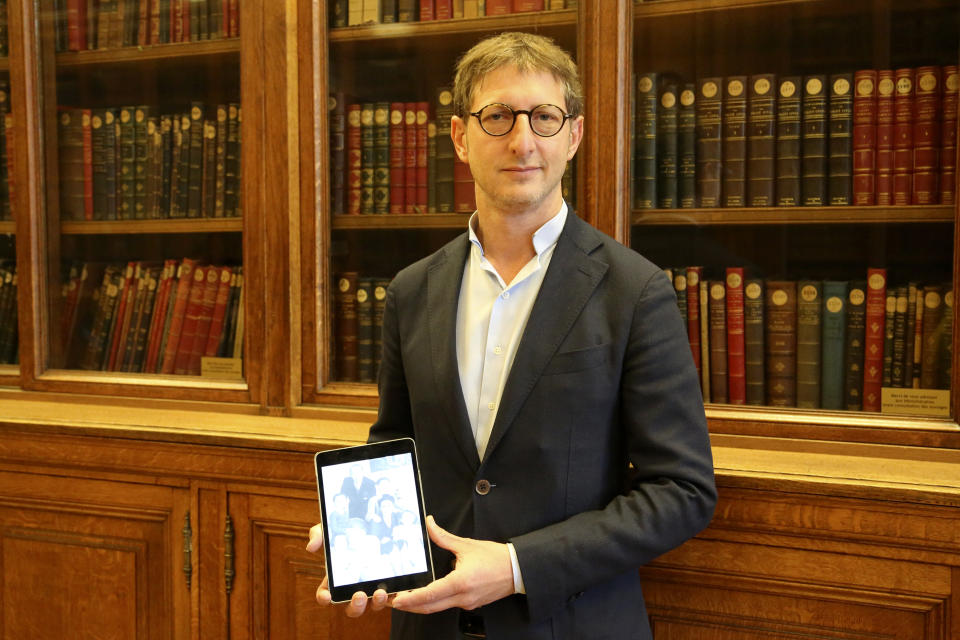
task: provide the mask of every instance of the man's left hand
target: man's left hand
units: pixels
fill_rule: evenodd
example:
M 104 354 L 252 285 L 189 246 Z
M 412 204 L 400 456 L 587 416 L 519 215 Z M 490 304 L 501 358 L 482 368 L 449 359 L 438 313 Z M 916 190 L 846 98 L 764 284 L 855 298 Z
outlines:
M 455 557 L 454 571 L 425 587 L 397 594 L 391 605 L 395 609 L 423 614 L 434 613 L 455 607 L 471 610 L 513 594 L 514 590 L 513 573 L 509 550 L 506 544 L 459 537 L 446 531 L 437 524 L 432 516 L 428 516 L 426 525 L 430 538 L 436 545 L 453 553 Z

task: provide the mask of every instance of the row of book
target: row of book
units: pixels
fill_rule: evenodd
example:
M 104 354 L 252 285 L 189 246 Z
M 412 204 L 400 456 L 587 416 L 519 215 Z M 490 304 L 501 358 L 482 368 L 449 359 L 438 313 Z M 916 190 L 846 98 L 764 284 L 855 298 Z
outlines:
M 471 18 L 526 12 L 550 11 L 576 7 L 578 0 L 332 0 L 331 5 L 331 23 L 334 28 L 367 24 L 379 24 Z
M 239 36 L 239 0 L 55 0 L 56 52 L 104 49 L 220 39 Z
M 187 257 L 182 261 L 110 263 L 85 262 L 72 265 L 63 285 L 61 325 L 67 367 L 94 370 L 193 375 L 201 375 L 202 358 L 242 358 L 244 330 L 242 267 L 207 265 Z
M 0 364 L 17 364 L 19 352 L 18 347 L 17 274 L 15 264 L 11 262 L 0 264 Z
M 365 276 L 353 271 L 339 273 L 336 277 L 336 290 L 334 294 L 334 356 L 332 364 L 332 379 L 347 382 L 375 383 L 382 351 L 381 340 L 383 313 L 386 300 L 386 291 L 390 282 L 389 278 Z
M 687 320 L 691 351 L 701 377 L 703 396 L 708 401 L 721 403 L 871 411 L 881 411 L 881 388 L 949 389 L 951 374 L 953 295 L 950 285 L 912 283 L 888 287 L 885 268 L 869 268 L 865 280 L 839 281 L 762 279 L 745 277 L 743 267 L 726 267 L 723 279 L 706 280 L 702 266 L 664 270 L 674 283 L 682 316 Z
M 443 87 L 437 91 L 434 107 L 428 101 L 406 102 L 348 102 L 342 92 L 329 96 L 331 168 L 331 209 L 334 214 L 472 213 L 476 209 L 474 182 L 469 166 L 458 159 L 450 134 L 450 121 L 453 115 L 451 88 Z M 564 196 L 570 203 L 573 199 L 573 166 L 569 163 L 563 179 Z
M 158 115 L 148 106 L 91 109 L 63 107 L 59 109 L 58 134 L 61 220 L 110 220 L 221 217 L 236 217 L 242 214 L 240 169 L 241 147 L 241 109 L 237 103 L 217 105 L 211 115 L 203 103 L 193 102 L 187 112 Z
M 957 99 L 960 82 L 957 66 L 926 66 L 891 70 L 866 70 L 828 75 L 780 76 L 765 74 L 702 78 L 693 83 L 671 73 L 644 73 L 637 76 L 634 128 L 634 209 L 854 205 L 869 206 L 953 204 L 956 188 Z

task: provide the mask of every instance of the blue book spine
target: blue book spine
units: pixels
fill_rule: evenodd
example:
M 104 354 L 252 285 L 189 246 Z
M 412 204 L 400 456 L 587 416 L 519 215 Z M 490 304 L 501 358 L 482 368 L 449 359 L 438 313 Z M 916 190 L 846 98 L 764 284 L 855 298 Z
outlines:
M 696 206 L 696 87 L 693 83 L 681 85 L 679 100 L 677 143 L 678 151 L 678 190 L 679 208 L 692 208 Z
M 844 351 L 847 298 L 847 281 L 824 281 L 822 288 L 823 311 L 822 316 L 822 346 L 821 369 L 821 409 L 844 409 Z
M 657 207 L 657 105 L 658 73 L 643 73 L 638 76 L 636 88 L 636 148 L 634 174 L 634 209 L 651 209 Z

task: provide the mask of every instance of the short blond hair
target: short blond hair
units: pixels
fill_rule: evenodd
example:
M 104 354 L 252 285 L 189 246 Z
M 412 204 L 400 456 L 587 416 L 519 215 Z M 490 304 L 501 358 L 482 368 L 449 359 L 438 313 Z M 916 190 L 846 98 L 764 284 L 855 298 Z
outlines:
M 566 112 L 574 116 L 581 115 L 583 108 L 583 95 L 576 65 L 569 54 L 548 37 L 520 32 L 506 32 L 482 40 L 465 53 L 457 63 L 453 89 L 453 102 L 455 114 L 463 119 L 468 114 L 473 93 L 486 75 L 502 67 L 512 65 L 522 72 L 549 72 L 563 85 Z

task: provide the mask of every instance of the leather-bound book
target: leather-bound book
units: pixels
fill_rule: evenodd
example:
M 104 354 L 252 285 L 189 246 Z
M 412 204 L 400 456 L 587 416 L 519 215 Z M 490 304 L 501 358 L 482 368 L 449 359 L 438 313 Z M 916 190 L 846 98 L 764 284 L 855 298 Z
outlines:
M 430 150 L 430 129 L 432 123 L 435 140 L 436 124 L 429 121 L 429 103 L 425 101 L 416 102 L 416 201 L 415 213 L 426 213 L 428 209 L 430 174 L 429 164 Z
M 435 120 L 429 120 L 427 126 L 427 207 L 426 212 L 431 213 L 437 213 L 437 183 L 436 179 L 437 171 L 436 139 L 437 135 L 437 125 Z
M 125 364 L 125 371 L 136 372 L 142 372 L 144 365 L 147 346 L 148 332 L 153 311 L 157 298 L 159 283 L 162 267 L 157 264 L 148 268 L 145 283 L 146 295 L 142 306 L 138 313 L 136 328 L 136 334 L 133 341 L 132 352 Z
M 221 268 L 217 266 L 212 266 L 207 269 L 203 298 L 192 344 L 187 369 L 188 375 L 199 375 L 201 371 L 201 359 L 205 353 L 221 281 Z
M 451 136 L 451 119 L 454 114 L 452 99 L 452 90 L 448 87 L 443 87 L 437 90 L 436 115 L 437 127 L 435 143 L 436 147 L 436 173 L 437 213 L 451 213 L 455 211 L 454 183 L 454 163 L 456 155 Z
M 747 76 L 732 76 L 724 78 L 722 138 L 723 157 L 722 183 L 723 207 L 743 207 L 746 203 L 746 122 L 747 100 Z
M 220 268 L 219 280 L 214 301 L 214 306 L 206 342 L 200 355 L 209 357 L 217 356 L 218 350 L 225 324 L 231 283 L 234 279 L 233 269 L 227 265 Z
M 958 108 L 958 89 L 960 89 L 960 77 L 957 65 L 943 66 L 943 88 L 941 112 L 941 154 L 940 161 L 939 200 L 941 204 L 954 204 L 956 199 L 957 118 Z
M 366 383 L 375 381 L 373 333 L 373 279 L 369 277 L 359 277 L 357 280 L 356 299 L 357 327 L 357 353 L 358 381 Z
M 750 77 L 748 92 L 747 137 L 747 205 L 751 207 L 769 207 L 775 204 L 776 118 L 777 114 L 776 100 L 777 90 L 777 82 L 775 74 L 758 74 Z
M 544 0 L 513 0 L 513 13 L 543 11 L 544 9 Z
M 85 220 L 84 169 L 84 146 L 81 110 L 62 107 L 58 111 L 58 142 L 60 210 L 61 220 Z
M 125 343 L 134 304 L 141 267 L 140 263 L 133 261 L 127 263 L 123 278 L 119 286 L 116 308 L 116 318 L 109 330 L 106 342 L 106 352 L 103 364 L 103 369 L 109 371 L 117 370 L 116 365 L 118 353 L 122 351 L 122 345 Z
M 711 382 L 711 355 L 710 348 L 711 344 L 709 320 L 710 316 L 709 305 L 710 300 L 707 282 L 700 273 L 699 286 L 699 293 L 697 299 L 699 303 L 699 328 L 700 334 L 699 338 L 700 352 L 700 373 L 702 396 L 706 402 L 712 398 Z
M 418 0 L 398 0 L 398 22 L 415 22 L 417 19 L 417 8 Z
M 343 272 L 336 277 L 337 289 L 335 293 L 335 324 L 336 332 L 334 340 L 336 345 L 335 378 L 344 381 L 356 381 L 358 377 L 358 333 L 357 298 L 356 293 L 358 276 L 357 272 Z
M 952 364 L 953 312 L 953 290 L 948 283 L 944 288 L 943 303 L 944 307 L 938 332 L 939 332 L 940 346 L 938 351 L 937 374 L 937 384 L 936 388 L 944 390 L 952 389 Z M 13 353 L 9 357 L 14 357 Z
M 882 268 L 869 268 L 867 272 L 866 307 L 866 317 L 864 347 L 863 399 L 862 410 L 867 411 L 881 411 L 881 391 L 883 379 L 886 308 L 886 270 Z
M 907 332 L 908 286 L 897 286 L 894 292 L 894 308 L 892 328 L 893 340 L 891 367 L 891 377 L 889 386 L 902 389 L 905 385 L 906 338 Z
M 161 367 L 161 373 L 168 374 L 174 373 L 176 362 L 177 350 L 182 333 L 183 325 L 191 287 L 194 277 L 194 273 L 197 268 L 197 262 L 186 257 L 181 263 L 177 272 L 177 286 L 173 298 L 173 305 L 162 351 L 163 355 Z
M 826 75 L 813 75 L 804 77 L 804 90 L 802 106 L 803 119 L 802 140 L 802 164 L 801 197 L 803 206 L 823 206 L 828 203 L 827 194 L 827 96 Z
M 853 204 L 859 206 L 875 205 L 876 175 L 877 113 L 877 70 L 858 70 L 854 76 L 853 121 Z
M 765 318 L 764 309 L 765 305 L 764 286 L 764 280 L 757 278 L 753 278 L 745 280 L 744 291 L 744 335 L 745 385 L 746 405 L 763 405 L 766 399 L 765 388 Z
M 701 332 L 700 321 L 700 281 L 702 277 L 703 267 L 687 267 L 685 276 L 686 290 L 688 339 L 691 347 L 692 356 L 698 372 L 698 378 L 701 368 L 701 341 L 700 336 Z
M 117 142 L 119 167 L 118 174 L 119 199 L 118 214 L 118 219 L 134 219 L 136 210 L 136 128 L 135 119 L 136 107 L 121 107 L 119 114 L 118 143 Z
M 367 102 L 361 104 L 360 120 L 361 146 L 361 204 L 360 213 L 365 214 L 371 214 L 375 213 L 374 186 L 375 156 L 374 147 L 374 103 Z
M 678 170 L 678 85 L 675 78 L 668 76 L 662 76 L 658 96 L 657 128 L 656 137 L 657 179 L 657 192 L 656 207 L 666 209 L 678 208 L 678 186 L 677 182 Z
M 193 354 L 193 350 L 205 304 L 204 300 L 208 286 L 207 276 L 210 271 L 216 267 L 198 266 L 194 271 L 183 319 L 180 338 L 176 351 L 174 373 L 178 375 L 192 374 L 191 361 Z M 213 286 L 216 286 L 217 279 L 215 277 Z
M 107 109 L 96 109 L 92 111 L 91 122 L 92 148 L 92 170 L 93 218 L 97 220 L 107 220 L 107 194 L 108 154 L 113 156 L 113 147 L 108 148 L 107 135 L 107 130 L 113 128 L 112 118 L 109 125 L 105 124 Z M 115 161 L 113 164 L 115 172 Z
M 436 20 L 446 20 L 454 18 L 453 11 L 453 4 L 452 0 L 434 0 Z
M 913 127 L 915 116 L 916 99 L 915 72 L 914 68 L 902 68 L 895 71 L 893 159 L 893 205 L 911 205 L 912 199 L 914 170 L 913 161 Z
M 416 121 L 417 115 L 417 106 L 415 102 L 402 103 L 403 109 L 403 125 L 402 134 L 403 142 L 401 163 L 402 169 L 402 206 L 399 213 L 415 213 L 417 202 L 417 152 L 418 154 Z M 391 146 L 391 163 L 393 163 L 394 146 Z M 394 211 L 393 202 L 393 197 L 391 197 L 391 210 Z M 391 174 L 391 185 L 393 190 L 393 176 Z
M 844 357 L 848 283 L 844 281 L 824 281 L 822 287 L 822 320 L 821 361 L 821 409 L 839 410 L 845 408 L 844 395 Z
M 796 407 L 797 319 L 797 281 L 777 281 L 767 280 L 766 285 L 765 311 L 766 315 L 766 380 L 767 404 L 772 406 Z
M 241 171 L 241 124 L 242 114 L 240 105 L 235 103 L 229 103 L 227 110 L 227 125 L 224 210 L 224 217 L 238 217 L 241 213 L 240 183 Z
M 177 265 L 175 260 L 169 259 L 164 262 L 159 281 L 149 326 L 144 361 L 143 372 L 154 374 L 157 370 L 158 352 L 161 335 L 165 328 L 167 312 L 171 295 L 172 286 L 175 282 L 175 277 Z
M 435 4 L 434 0 L 419 0 L 419 21 L 431 21 L 435 19 Z
M 681 267 L 672 269 L 672 280 L 677 298 L 678 309 L 680 316 L 684 323 L 688 322 L 686 283 L 686 268 Z
M 381 23 L 386 24 L 396 23 L 398 19 L 397 13 L 398 9 L 398 0 L 380 0 L 380 7 Z
M 512 0 L 486 0 L 486 16 L 502 15 L 506 15 L 513 12 Z
M 346 181 L 347 207 L 346 213 L 357 214 L 361 213 L 362 193 L 362 164 L 361 141 L 361 104 L 353 103 L 348 106 L 347 116 L 346 145 L 347 176 Z
M 720 281 L 707 282 L 709 317 L 710 395 L 713 403 L 728 403 L 727 381 L 728 361 L 726 329 L 726 288 L 724 282 Z
M 679 208 L 696 208 L 696 85 L 689 83 L 680 85 L 678 116 L 677 144 L 678 158 L 677 195 Z
M 328 110 L 330 121 L 330 182 L 331 186 L 330 197 L 331 214 L 338 215 L 346 213 L 346 108 L 345 97 L 342 92 L 330 93 L 328 100 Z M 221 137 L 219 129 L 221 122 L 225 125 L 225 109 L 221 106 L 218 110 L 218 157 L 220 147 L 220 140 L 225 153 L 225 137 Z M 215 217 L 222 217 L 222 202 L 219 208 L 221 214 Z M 223 166 L 218 158 L 218 169 Z M 221 121 L 221 109 L 224 114 Z
M 395 102 L 390 104 L 389 119 L 389 152 L 388 156 L 389 168 L 389 189 L 388 208 L 390 214 L 401 214 L 405 212 L 406 190 L 406 140 L 405 107 L 403 102 Z
M 204 134 L 204 108 L 202 103 L 195 102 L 190 105 L 190 133 L 189 171 L 187 210 L 187 218 L 201 218 L 202 210 L 203 153 Z
M 908 283 L 905 347 L 904 378 L 904 387 L 909 388 L 913 387 L 914 373 L 914 354 L 920 342 L 916 337 L 918 324 L 922 325 L 922 299 L 923 295 L 922 286 L 915 282 Z M 916 384 L 919 386 L 919 379 Z M 917 323 L 919 318 L 921 323 Z
M 830 75 L 829 115 L 828 162 L 828 197 L 830 206 L 849 205 L 853 202 L 852 189 L 852 122 L 853 100 L 853 75 L 848 73 Z
M 822 348 L 821 344 L 822 332 L 822 282 L 813 280 L 800 280 L 798 284 L 797 319 L 797 408 L 819 408 L 821 399 L 821 364 Z
M 454 159 L 454 211 L 458 213 L 472 213 L 476 208 L 474 181 L 469 166 L 458 159 Z
M 138 219 L 147 219 L 146 207 L 150 139 L 148 132 L 148 124 L 151 110 L 149 106 L 143 105 L 136 107 L 134 111 L 134 200 L 133 218 Z
M 698 79 L 696 96 L 697 170 L 698 203 L 700 207 L 709 208 L 722 206 L 721 177 L 723 162 L 722 113 L 723 109 L 723 79 L 718 77 Z
M 234 342 L 236 328 L 236 324 L 239 318 L 238 308 L 239 298 L 242 282 L 242 267 L 238 266 L 232 269 L 233 272 L 230 281 L 230 288 L 227 295 L 226 310 L 224 322 L 224 326 L 216 352 L 216 357 L 232 357 L 232 349 Z
M 190 192 L 189 187 L 192 169 L 191 157 L 193 138 L 200 133 L 194 130 L 193 122 L 190 112 L 180 115 L 180 134 L 179 155 L 177 177 L 177 204 L 175 210 L 179 217 L 189 217 L 189 198 Z
M 799 206 L 801 202 L 801 141 L 802 119 L 802 79 L 798 76 L 780 78 L 778 87 L 776 135 L 776 202 L 778 206 Z
M 390 281 L 388 278 L 375 278 L 373 282 L 373 338 L 374 376 L 376 379 L 382 357 L 382 344 L 383 318 L 386 302 L 386 294 Z
M 877 75 L 877 144 L 876 167 L 876 204 L 880 206 L 890 206 L 893 202 L 894 142 L 894 107 L 895 81 L 893 70 L 878 70 Z
M 864 348 L 866 317 L 866 281 L 850 281 L 847 302 L 844 353 L 844 401 L 846 409 L 858 411 L 862 409 L 863 403 L 863 386 Z
M 918 205 L 930 205 L 939 203 L 940 152 L 941 136 L 941 113 L 942 101 L 941 92 L 942 84 L 940 66 L 924 66 L 916 69 L 916 88 L 915 117 L 913 127 L 913 177 L 911 203 Z
M 919 387 L 925 389 L 934 389 L 938 387 L 939 379 L 938 370 L 940 354 L 943 347 L 942 340 L 943 328 L 941 321 L 944 314 L 944 288 L 939 285 L 924 285 L 923 290 L 922 349 Z
M 635 116 L 635 147 L 633 207 L 637 209 L 652 209 L 658 206 L 657 181 L 657 143 L 658 109 L 657 92 L 659 77 L 657 73 L 641 73 L 637 78 L 635 96 L 636 103 Z
M 215 217 L 216 209 L 216 174 L 217 128 L 215 119 L 208 119 L 203 122 L 204 139 L 203 137 L 202 164 L 201 205 L 200 213 L 202 217 L 210 218 Z M 150 197 L 148 193 L 148 213 L 150 209 Z
M 731 404 L 746 404 L 745 342 L 744 278 L 743 267 L 727 267 L 725 276 L 726 322 L 727 370 L 727 401 Z
M 391 106 L 389 102 L 378 102 L 374 104 L 373 125 L 373 162 L 373 184 L 374 214 L 385 214 L 390 213 L 390 120 Z

